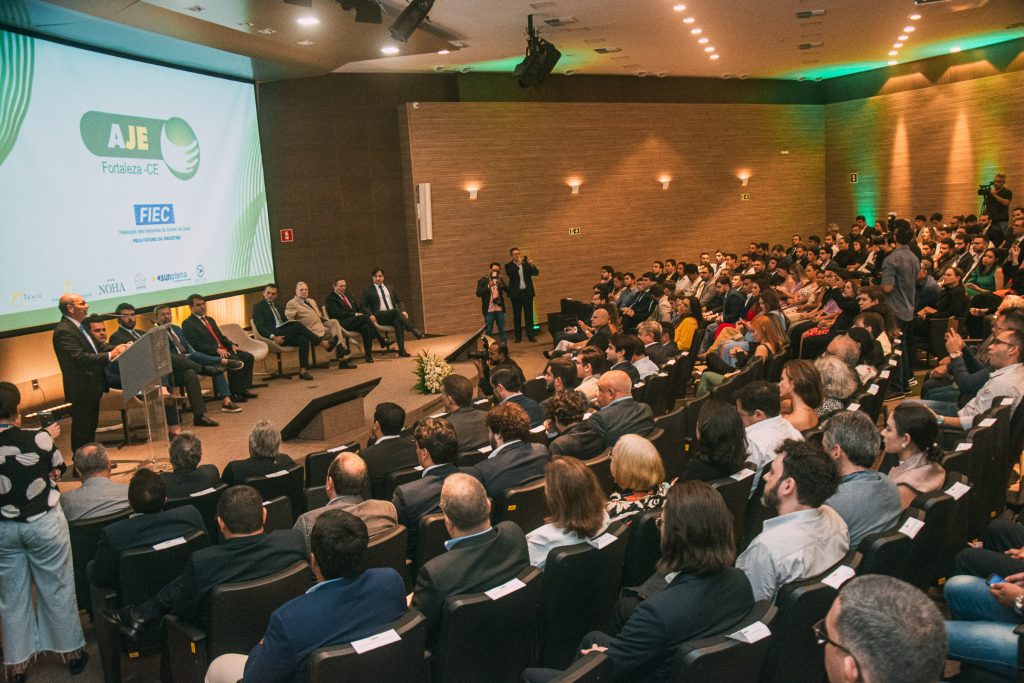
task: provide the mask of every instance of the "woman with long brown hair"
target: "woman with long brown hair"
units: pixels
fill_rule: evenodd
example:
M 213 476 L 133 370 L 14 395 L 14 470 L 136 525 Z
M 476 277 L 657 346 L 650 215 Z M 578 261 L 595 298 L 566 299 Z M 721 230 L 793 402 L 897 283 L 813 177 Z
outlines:
M 609 517 L 605 510 L 604 494 L 594 473 L 579 459 L 567 456 L 554 458 L 547 466 L 545 476 L 545 496 L 550 514 L 545 518 L 546 524 L 526 534 L 531 564 L 543 570 L 549 552 L 555 548 L 581 543 L 596 537 L 606 529 L 609 523 Z

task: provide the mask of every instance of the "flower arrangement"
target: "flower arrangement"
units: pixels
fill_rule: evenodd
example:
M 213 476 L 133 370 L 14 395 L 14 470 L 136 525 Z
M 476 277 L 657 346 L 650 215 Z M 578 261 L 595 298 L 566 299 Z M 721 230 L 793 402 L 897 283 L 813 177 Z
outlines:
M 423 394 L 441 394 L 443 380 L 454 372 L 453 367 L 438 356 L 429 354 L 422 350 L 416 357 L 417 363 L 415 373 L 418 379 L 413 389 Z

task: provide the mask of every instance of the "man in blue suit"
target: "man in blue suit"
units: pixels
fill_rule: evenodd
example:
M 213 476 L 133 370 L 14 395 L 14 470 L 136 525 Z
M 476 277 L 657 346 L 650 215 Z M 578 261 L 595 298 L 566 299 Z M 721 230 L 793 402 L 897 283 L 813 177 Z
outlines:
M 494 499 L 500 497 L 507 489 L 520 486 L 544 476 L 550 457 L 547 447 L 525 441 L 529 432 L 528 416 L 519 406 L 511 402 L 493 407 L 487 414 L 487 423 L 490 442 L 493 448 L 487 459 L 465 470 L 483 483 L 489 496 Z
M 390 568 L 361 569 L 369 534 L 363 521 L 342 509 L 329 509 L 317 518 L 310 536 L 310 561 L 318 583 L 303 595 L 286 603 L 272 614 L 263 639 L 246 656 L 235 654 L 222 655 L 212 662 L 206 677 L 209 682 L 227 681 L 234 683 L 243 678 L 248 682 L 303 682 L 307 680 L 307 664 L 310 654 L 318 648 L 359 640 L 384 631 L 407 611 L 404 584 L 397 571 Z
M 523 386 L 517 373 L 510 369 L 502 368 L 492 373 L 490 379 L 493 394 L 499 405 L 511 403 L 517 405 L 525 411 L 529 419 L 529 428 L 535 427 L 543 423 L 545 418 L 543 408 L 537 402 L 521 393 Z

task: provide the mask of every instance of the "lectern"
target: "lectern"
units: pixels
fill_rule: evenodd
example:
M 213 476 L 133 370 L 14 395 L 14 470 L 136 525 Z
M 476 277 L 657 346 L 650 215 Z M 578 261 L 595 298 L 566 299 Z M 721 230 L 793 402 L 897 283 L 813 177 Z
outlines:
M 136 460 L 137 469 L 146 466 L 156 470 L 168 469 L 169 465 L 165 457 L 168 452 L 168 427 L 164 404 L 164 386 L 161 379 L 172 372 L 167 332 L 168 324 L 151 329 L 122 354 L 118 358 L 123 395 L 126 403 L 137 395 L 141 398 L 145 415 L 149 454 L 149 460 Z

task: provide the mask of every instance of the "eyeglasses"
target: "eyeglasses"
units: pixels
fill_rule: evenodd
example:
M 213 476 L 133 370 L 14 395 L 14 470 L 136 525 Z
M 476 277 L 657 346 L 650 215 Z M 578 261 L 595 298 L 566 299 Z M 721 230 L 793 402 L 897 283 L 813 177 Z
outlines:
M 1011 341 L 1004 340 L 996 338 L 990 343 L 990 346 L 994 346 L 996 344 L 1001 344 L 1009 346 L 1019 346 Z
M 859 664 L 853 654 L 849 649 L 838 643 L 830 638 L 825 626 L 825 619 L 821 619 L 812 626 L 812 631 L 818 645 L 823 646 L 829 644 L 843 651 L 853 659 L 855 665 L 859 668 Z

